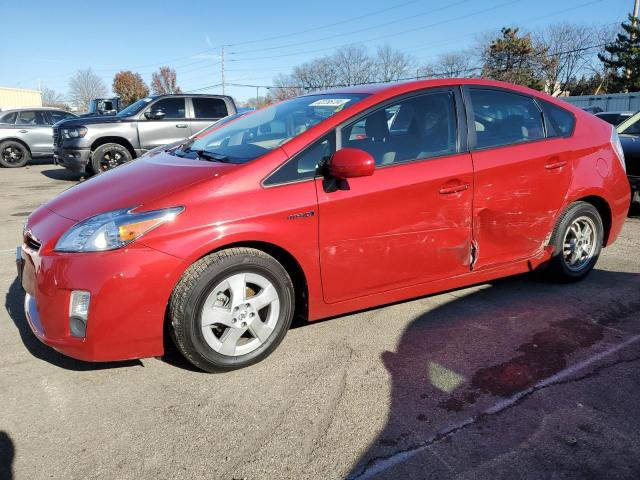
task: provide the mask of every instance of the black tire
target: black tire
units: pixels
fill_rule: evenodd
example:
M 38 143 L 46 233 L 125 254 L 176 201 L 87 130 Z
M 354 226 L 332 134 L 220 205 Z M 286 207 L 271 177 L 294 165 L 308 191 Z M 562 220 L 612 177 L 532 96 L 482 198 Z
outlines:
M 581 280 L 593 269 L 599 257 L 602 247 L 604 235 L 604 229 L 602 219 L 597 209 L 587 202 L 579 201 L 570 205 L 560 217 L 549 242 L 554 248 L 552 256 L 546 273 L 552 280 L 565 283 Z M 581 262 L 571 265 L 571 258 L 565 257 L 576 251 L 577 245 L 572 238 L 574 235 L 569 230 L 575 222 L 583 222 L 595 228 L 593 239 L 593 247 Z M 572 245 L 567 249 L 565 249 L 565 240 L 569 241 L 566 245 Z
M 90 163 L 91 168 L 96 175 L 112 169 L 124 163 L 131 161 L 133 157 L 127 148 L 117 143 L 106 143 L 94 150 L 92 154 Z
M 0 166 L 7 168 L 18 168 L 23 167 L 31 160 L 31 155 L 28 149 L 21 143 L 16 141 L 9 140 L 0 143 Z
M 245 248 L 231 248 L 207 256 L 197 261 L 186 270 L 172 293 L 169 308 L 172 334 L 177 347 L 186 359 L 200 369 L 209 372 L 226 371 L 245 367 L 266 358 L 280 343 L 289 329 L 293 317 L 295 300 L 294 291 L 290 276 L 281 264 L 269 255 L 257 249 Z M 239 273 L 256 274 L 268 280 L 277 292 L 279 305 L 278 316 L 274 312 L 275 326 L 266 340 L 253 351 L 237 356 L 225 355 L 212 348 L 205 338 L 201 324 L 201 315 L 206 301 L 216 286 L 231 276 Z M 235 303 L 235 299 L 229 306 L 230 313 Z M 222 327 L 224 331 L 219 338 L 223 337 L 228 327 Z

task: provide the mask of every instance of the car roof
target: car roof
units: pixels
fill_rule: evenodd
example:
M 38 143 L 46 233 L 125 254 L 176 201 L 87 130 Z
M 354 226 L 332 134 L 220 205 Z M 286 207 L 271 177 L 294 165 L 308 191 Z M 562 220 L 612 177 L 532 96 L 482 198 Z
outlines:
M 12 108 L 0 110 L 2 113 L 18 111 L 43 110 L 50 110 L 63 111 L 67 112 L 64 109 L 55 107 L 12 107 Z
M 557 100 L 541 92 L 525 87 L 505 82 L 476 78 L 444 78 L 442 79 L 414 80 L 405 82 L 369 84 L 356 86 L 342 87 L 324 91 L 310 93 L 307 95 L 332 94 L 339 94 L 358 93 L 374 95 L 393 96 L 421 89 L 461 85 L 478 86 L 502 88 L 530 95 L 540 96 L 543 95 L 550 99 Z

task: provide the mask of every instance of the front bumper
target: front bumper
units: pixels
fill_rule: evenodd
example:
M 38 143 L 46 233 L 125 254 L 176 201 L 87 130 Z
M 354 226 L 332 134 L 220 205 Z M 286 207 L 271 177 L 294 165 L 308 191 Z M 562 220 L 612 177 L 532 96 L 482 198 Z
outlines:
M 55 163 L 75 172 L 81 173 L 84 172 L 90 160 L 91 151 L 88 149 L 76 149 L 72 148 L 54 147 L 54 161 Z
M 167 303 L 180 271 L 181 260 L 141 245 L 132 244 L 129 248 L 107 252 L 92 253 L 64 254 L 51 251 L 44 244 L 39 253 L 23 245 L 20 249 L 19 274 L 25 292 L 25 313 L 30 327 L 36 337 L 45 344 L 68 356 L 85 361 L 115 361 L 163 355 L 164 349 L 163 328 Z M 69 323 L 69 303 L 72 290 L 85 290 L 91 292 L 91 300 L 85 338 L 78 338 L 71 335 Z

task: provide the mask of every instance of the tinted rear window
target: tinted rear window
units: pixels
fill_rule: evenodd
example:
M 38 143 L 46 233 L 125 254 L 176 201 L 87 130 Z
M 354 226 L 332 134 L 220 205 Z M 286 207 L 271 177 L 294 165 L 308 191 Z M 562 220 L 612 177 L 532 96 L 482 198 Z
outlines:
M 215 119 L 224 117 L 228 115 L 227 107 L 224 100 L 216 98 L 192 98 L 195 118 L 201 119 Z

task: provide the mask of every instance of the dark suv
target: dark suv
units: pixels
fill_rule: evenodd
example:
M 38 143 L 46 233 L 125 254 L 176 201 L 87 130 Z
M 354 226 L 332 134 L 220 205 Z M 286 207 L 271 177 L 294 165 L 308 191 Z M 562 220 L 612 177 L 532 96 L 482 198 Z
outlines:
M 236 105 L 230 96 L 208 95 L 180 95 L 149 96 L 132 104 L 114 116 L 86 117 L 60 122 L 54 125 L 54 158 L 57 163 L 71 170 L 79 172 L 99 173 L 131 160 L 156 147 L 168 144 L 187 137 L 221 118 L 236 113 Z

